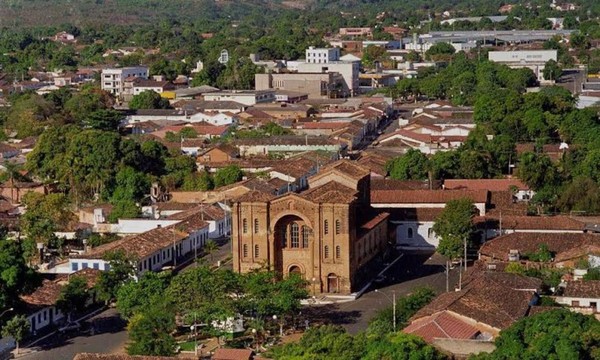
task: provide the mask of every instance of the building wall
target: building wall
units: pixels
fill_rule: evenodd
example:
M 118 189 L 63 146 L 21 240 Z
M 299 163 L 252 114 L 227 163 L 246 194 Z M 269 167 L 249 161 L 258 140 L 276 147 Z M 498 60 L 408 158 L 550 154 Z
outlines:
M 569 297 L 559 296 L 554 298 L 557 303 L 565 305 L 572 308 L 573 311 L 584 310 L 578 308 L 588 308 L 589 313 L 600 313 L 600 298 L 591 298 Z
M 434 222 L 432 221 L 421 222 L 415 221 L 393 221 L 391 226 L 396 226 L 396 244 L 399 246 L 421 248 L 436 248 L 439 244 L 439 240 L 433 231 Z
M 359 63 L 353 62 L 339 62 L 329 62 L 325 64 L 315 63 L 303 63 L 299 64 L 298 71 L 300 72 L 315 73 L 339 73 L 344 80 L 344 89 L 349 95 L 353 95 L 358 92 L 359 86 Z
M 61 322 L 64 318 L 64 314 L 54 306 L 49 306 L 39 310 L 27 316 L 27 318 L 30 324 L 30 331 L 33 333 L 38 331 L 52 324 L 56 324 Z

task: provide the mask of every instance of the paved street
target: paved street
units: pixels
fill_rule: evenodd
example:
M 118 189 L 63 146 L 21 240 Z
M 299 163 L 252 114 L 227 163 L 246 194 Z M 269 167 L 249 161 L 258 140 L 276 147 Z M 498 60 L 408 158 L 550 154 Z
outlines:
M 33 360 L 72 360 L 76 353 L 85 352 L 113 353 L 123 351 L 127 338 L 127 333 L 125 330 L 126 323 L 119 316 L 115 309 L 110 309 L 85 322 L 83 329 L 77 337 L 77 334 L 70 334 L 75 337 L 69 338 L 68 336 L 56 334 L 42 341 L 31 348 L 34 352 L 19 357 L 20 359 Z M 93 324 L 95 331 L 95 335 L 91 336 L 89 330 Z
M 110 309 L 85 322 L 81 334 L 70 334 L 70 336 L 56 334 L 38 343 L 33 347 L 23 351 L 33 350 L 34 352 L 28 354 L 20 355 L 18 359 L 33 360 L 72 360 L 75 354 L 82 352 L 113 353 L 123 352 L 128 338 L 126 330 L 126 322 L 121 319 L 115 309 Z M 222 246 L 212 254 L 212 262 L 209 255 L 204 256 L 209 264 L 216 265 L 217 261 L 226 259 L 231 253 L 231 242 L 223 240 L 218 242 Z M 196 265 L 193 261 L 188 263 L 183 267 L 178 271 L 184 271 Z M 96 333 L 93 336 L 89 333 L 92 323 Z
M 314 312 L 316 317 L 324 322 L 342 325 L 351 333 L 355 334 L 366 329 L 369 321 L 379 310 L 391 306 L 391 301 L 382 294 L 372 291 L 377 288 L 392 298 L 392 291 L 396 291 L 396 296 L 400 297 L 408 294 L 415 288 L 427 286 L 433 288 L 439 293 L 445 291 L 446 281 L 443 265 L 445 261 L 441 256 L 428 254 L 407 254 L 391 268 L 387 272 L 389 283 L 378 286 L 374 286 L 358 300 L 344 303 L 314 307 L 307 312 Z M 452 290 L 458 279 L 458 269 L 452 269 L 450 275 L 450 287 Z

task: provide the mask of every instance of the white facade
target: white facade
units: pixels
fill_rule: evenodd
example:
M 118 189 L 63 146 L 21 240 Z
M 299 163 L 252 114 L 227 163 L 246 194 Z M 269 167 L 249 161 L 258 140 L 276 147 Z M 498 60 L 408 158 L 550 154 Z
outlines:
M 546 81 L 550 81 L 550 79 L 544 79 L 543 72 L 546 62 L 550 60 L 557 61 L 557 50 L 525 50 L 521 51 L 490 51 L 488 54 L 488 60 L 506 65 L 512 68 L 530 68 L 535 74 L 540 82 Z
M 225 125 L 229 125 L 237 123 L 237 118 L 229 114 L 221 113 L 209 113 L 199 112 L 194 114 L 187 117 L 186 121 L 192 123 L 202 122 L 206 122 L 218 126 Z
M 306 59 L 306 63 L 310 63 L 321 64 L 328 63 L 334 61 L 339 61 L 340 57 L 340 48 L 319 48 L 309 47 L 305 52 Z
M 134 95 L 138 95 L 145 91 L 151 91 L 161 94 L 165 91 L 164 90 L 162 86 L 154 86 L 156 87 L 150 86 L 135 86 L 134 84 L 133 89 L 133 93 Z
M 51 324 L 56 324 L 60 322 L 64 319 L 64 314 L 54 306 L 48 306 L 37 311 L 29 315 L 27 318 L 30 324 L 30 332 L 34 333 L 47 326 Z
M 559 297 L 554 297 L 555 301 L 559 304 L 565 305 L 569 307 L 574 311 L 583 313 L 585 314 L 600 313 L 600 298 L 567 297 L 563 296 L 557 296 Z
M 391 221 L 392 224 L 397 226 L 396 229 L 396 246 L 414 249 L 429 249 L 436 248 L 439 244 L 439 240 L 433 231 L 434 221 Z
M 256 91 L 239 91 L 217 92 L 209 93 L 204 95 L 204 101 L 232 101 L 246 105 L 251 106 L 259 103 L 274 102 L 276 99 L 274 90 L 260 90 Z
M 121 96 L 124 90 L 124 82 L 127 77 L 136 77 L 144 79 L 148 79 L 149 73 L 148 67 L 139 66 L 141 67 L 112 68 L 103 70 L 101 76 L 101 89 L 109 92 L 117 96 Z

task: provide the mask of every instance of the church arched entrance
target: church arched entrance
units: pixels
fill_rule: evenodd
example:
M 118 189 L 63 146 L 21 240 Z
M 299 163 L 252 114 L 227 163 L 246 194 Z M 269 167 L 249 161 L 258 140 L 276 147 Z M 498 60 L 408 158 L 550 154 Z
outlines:
M 287 215 L 278 220 L 274 228 L 275 254 L 275 269 L 282 274 L 291 273 L 292 269 L 302 275 L 302 268 L 308 268 L 310 264 L 301 263 L 304 261 L 309 261 L 310 257 L 304 252 L 310 251 L 313 238 L 313 232 L 305 220 L 296 215 Z

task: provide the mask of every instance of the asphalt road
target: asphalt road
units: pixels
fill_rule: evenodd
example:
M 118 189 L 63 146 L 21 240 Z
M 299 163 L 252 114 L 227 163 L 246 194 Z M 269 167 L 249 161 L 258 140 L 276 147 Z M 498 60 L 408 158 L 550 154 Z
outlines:
M 355 334 L 366 329 L 371 318 L 380 310 L 391 306 L 392 291 L 396 293 L 397 298 L 409 294 L 416 288 L 428 286 L 432 288 L 439 293 L 444 292 L 446 288 L 446 279 L 444 268 L 445 260 L 437 254 L 407 254 L 391 268 L 387 271 L 388 283 L 373 286 L 369 291 L 355 301 L 337 304 L 316 306 L 305 310 L 312 315 L 314 321 L 325 323 L 330 323 L 344 326 L 350 333 Z M 458 269 L 452 269 L 450 273 L 450 289 L 454 288 L 458 280 Z M 375 288 L 387 295 L 390 299 L 380 293 L 374 292 Z
M 19 356 L 19 359 L 34 360 L 72 360 L 75 355 L 82 352 L 101 353 L 111 353 L 122 352 L 128 339 L 125 329 L 126 323 L 119 316 L 115 309 L 110 309 L 84 322 L 82 331 L 65 335 L 56 334 L 42 341 L 26 351 L 32 351 L 34 352 Z M 93 324 L 96 333 L 92 336 L 89 330 Z

